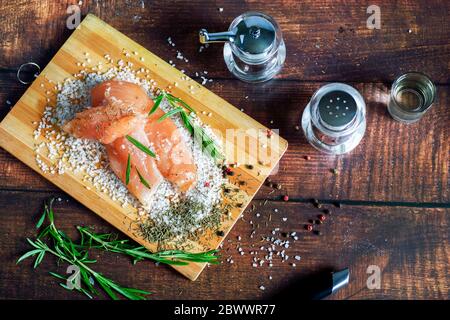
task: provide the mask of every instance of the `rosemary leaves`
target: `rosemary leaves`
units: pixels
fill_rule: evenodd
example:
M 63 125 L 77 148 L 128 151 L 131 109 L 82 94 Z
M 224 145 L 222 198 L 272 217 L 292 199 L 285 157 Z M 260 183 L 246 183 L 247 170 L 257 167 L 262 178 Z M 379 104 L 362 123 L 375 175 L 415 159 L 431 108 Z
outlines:
M 209 137 L 201 126 L 195 124 L 192 117 L 196 113 L 194 109 L 181 99 L 176 97 L 169 93 L 162 91 L 154 100 L 155 104 L 149 114 L 149 115 L 153 114 L 165 98 L 173 108 L 173 109 L 162 116 L 160 118 L 158 121 L 162 121 L 167 118 L 178 113 L 183 123 L 186 128 L 196 141 L 202 145 L 203 151 L 210 155 L 213 159 L 220 160 L 225 159 L 214 140 Z M 185 111 L 187 110 L 190 112 L 189 114 Z
M 126 139 L 139 149 L 150 156 L 154 158 L 156 157 L 155 153 L 150 150 L 150 149 L 134 138 L 128 135 L 126 135 Z
M 149 252 L 145 247 L 132 245 L 126 240 L 120 240 L 112 233 L 98 234 L 88 227 L 77 227 L 81 237 L 80 243 L 76 243 L 61 230 L 57 229 L 54 220 L 54 212 L 52 207 L 53 199 L 45 204 L 44 211 L 37 223 L 36 227 L 41 230 L 35 240 L 26 239 L 33 248 L 21 256 L 17 261 L 17 264 L 28 258 L 35 257 L 33 268 L 37 268 L 47 254 L 57 257 L 59 261 L 63 261 L 78 268 L 81 286 L 77 286 L 74 279 L 69 279 L 59 274 L 53 272 L 49 273 L 56 278 L 64 281 L 59 285 L 68 290 L 75 290 L 84 294 L 90 298 L 98 294 L 98 290 L 95 286 L 96 283 L 110 298 L 117 300 L 121 296 L 128 299 L 137 300 L 144 300 L 152 292 L 133 288 L 124 287 L 100 273 L 96 272 L 92 267 L 97 261 L 89 258 L 90 249 L 98 249 L 126 255 L 131 257 L 134 263 L 143 260 L 150 260 L 165 264 L 180 265 L 185 265 L 191 262 L 204 262 L 216 264 L 218 260 L 215 250 L 199 253 L 190 253 L 179 250 L 171 250 L 154 253 Z M 44 220 L 48 220 L 49 224 L 43 227 Z

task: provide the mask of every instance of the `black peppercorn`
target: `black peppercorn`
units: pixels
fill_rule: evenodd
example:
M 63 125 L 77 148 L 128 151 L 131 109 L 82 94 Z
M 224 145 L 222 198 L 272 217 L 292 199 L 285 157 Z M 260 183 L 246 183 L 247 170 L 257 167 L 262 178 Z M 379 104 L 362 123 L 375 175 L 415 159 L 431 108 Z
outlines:
M 217 236 L 223 237 L 225 235 L 224 231 L 220 230 L 216 232 Z

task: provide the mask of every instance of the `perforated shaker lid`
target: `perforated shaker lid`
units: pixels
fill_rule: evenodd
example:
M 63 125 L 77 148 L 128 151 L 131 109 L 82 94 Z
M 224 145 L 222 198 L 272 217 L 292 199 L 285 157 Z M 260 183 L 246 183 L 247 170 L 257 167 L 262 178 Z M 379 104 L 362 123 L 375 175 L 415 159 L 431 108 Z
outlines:
M 251 54 L 259 54 L 264 53 L 270 50 L 275 42 L 276 34 L 276 28 L 273 23 L 264 16 L 258 13 L 249 13 L 243 16 L 242 20 L 238 22 L 234 29 L 236 33 L 234 40 L 235 45 L 244 52 Z
M 336 128 L 343 127 L 347 125 L 352 122 L 356 115 L 357 109 L 356 101 L 349 93 L 339 90 L 335 90 L 329 92 L 322 96 L 318 104 L 318 108 L 321 119 L 330 127 Z

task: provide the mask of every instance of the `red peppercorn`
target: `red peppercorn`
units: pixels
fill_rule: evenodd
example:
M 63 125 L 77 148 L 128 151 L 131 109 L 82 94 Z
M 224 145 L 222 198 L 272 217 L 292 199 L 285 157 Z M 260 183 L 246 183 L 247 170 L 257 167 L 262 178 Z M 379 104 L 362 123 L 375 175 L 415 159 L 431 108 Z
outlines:
M 269 129 L 267 129 L 266 132 L 267 137 L 269 138 L 273 135 L 273 131 Z
M 228 172 L 228 174 L 232 172 L 232 169 L 229 167 L 228 166 L 225 170 L 227 174 Z
M 210 186 L 210 182 L 206 181 L 204 184 L 204 187 L 209 187 Z
M 308 224 L 309 225 L 305 225 L 305 229 L 308 231 L 312 231 L 313 228 L 312 225 Z
M 289 202 L 289 196 L 288 195 L 284 195 L 283 198 L 283 200 L 287 202 L 288 200 Z
M 321 221 L 325 221 L 326 217 L 323 215 L 319 215 L 318 217 Z

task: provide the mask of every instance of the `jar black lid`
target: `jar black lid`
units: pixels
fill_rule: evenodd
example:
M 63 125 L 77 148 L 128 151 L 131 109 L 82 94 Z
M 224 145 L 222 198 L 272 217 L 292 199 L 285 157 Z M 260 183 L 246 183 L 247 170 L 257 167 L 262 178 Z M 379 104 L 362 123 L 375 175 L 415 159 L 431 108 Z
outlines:
M 337 128 L 345 126 L 352 122 L 356 115 L 357 107 L 355 99 L 349 93 L 339 90 L 331 91 L 325 94 L 320 100 L 318 106 L 319 113 L 321 120 L 331 127 L 335 127 Z

